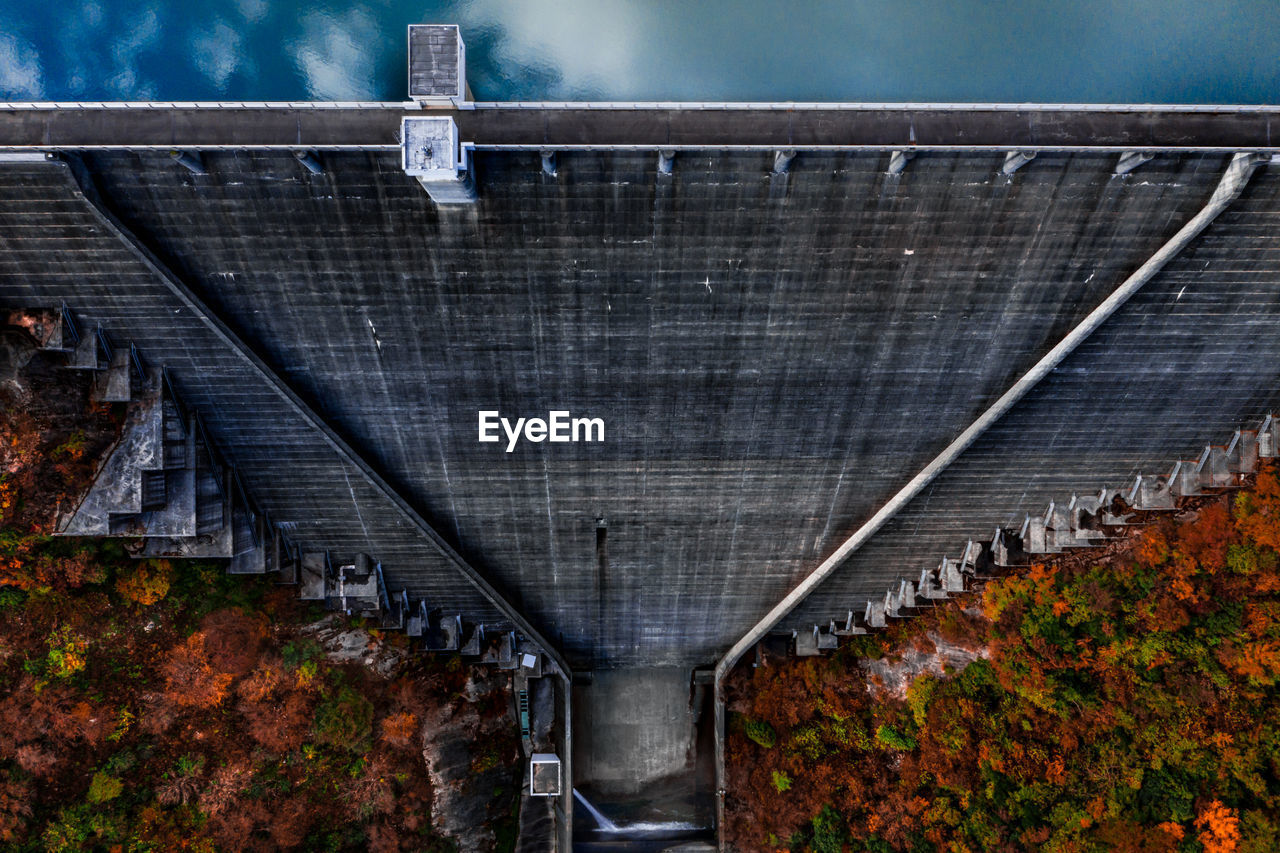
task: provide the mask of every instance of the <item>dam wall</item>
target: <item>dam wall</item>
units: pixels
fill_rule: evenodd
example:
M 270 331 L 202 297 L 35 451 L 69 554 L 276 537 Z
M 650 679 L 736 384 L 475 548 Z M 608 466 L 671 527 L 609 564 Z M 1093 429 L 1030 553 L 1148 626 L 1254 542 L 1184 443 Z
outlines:
M 1095 495 L 1101 486 L 1130 485 L 1136 476 L 1168 475 L 1176 459 L 1197 459 L 1206 444 L 1224 444 L 1235 430 L 1252 428 L 1280 405 L 1280 349 L 1275 338 L 1280 316 L 1275 287 L 1280 281 L 1280 176 L 1275 166 L 1257 172 L 1239 198 L 1141 290 L 834 574 L 785 623 L 796 627 L 844 615 L 848 608 L 827 613 L 842 597 L 859 613 L 868 596 L 866 580 L 887 565 L 901 569 L 903 578 L 914 579 L 944 556 L 957 557 L 967 538 L 989 542 L 996 527 L 1018 530 L 1027 516 L 1040 516 L 1051 499 L 1064 507 L 1073 495 Z M 919 549 L 963 530 L 968 531 L 931 556 Z
M 89 328 L 99 324 L 165 366 L 265 511 L 309 547 L 377 555 L 390 583 L 497 627 L 511 622 L 408 517 L 388 489 L 580 669 L 708 665 L 1204 206 L 1236 149 L 1270 144 L 1267 113 L 863 109 L 859 110 L 501 108 L 431 111 L 456 118 L 464 142 L 474 142 L 475 204 L 437 205 L 402 168 L 394 130 L 408 110 L 385 105 L 345 109 L 184 107 L 105 111 L 0 110 L 0 144 L 73 158 L 122 226 L 262 363 L 254 370 L 105 225 L 62 162 L 0 162 L 0 306 L 68 305 Z M 963 546 L 1056 500 L 1168 466 L 1277 405 L 1278 177 L 1263 167 L 1231 208 L 782 623 L 783 629 L 827 622 Z M 480 443 L 477 414 L 489 409 L 513 420 L 560 410 L 604 420 L 603 442 Z M 1124 145 L 1148 142 L 1157 156 L 1126 175 L 1115 174 Z M 297 407 L 312 413 L 378 475 L 382 489 Z M 892 153 L 911 133 L 921 145 L 901 173 L 890 173 Z M 1007 150 L 1038 149 L 1036 158 L 1005 175 Z M 199 152 L 202 175 L 171 158 L 173 145 Z M 781 172 L 773 144 L 802 146 Z M 307 145 L 320 171 L 304 168 L 293 149 Z M 263 377 L 263 369 L 297 397 L 293 404 Z M 656 148 L 675 152 L 665 175 Z
M 429 587 L 409 587 L 436 606 L 464 611 L 497 626 L 509 626 L 504 616 L 419 536 L 414 536 L 403 517 L 360 467 L 336 452 L 329 437 L 317 430 L 300 409 L 265 381 L 258 370 L 167 286 L 163 277 L 127 246 L 82 193 L 65 163 L 19 163 L 0 164 L 0 303 L 6 307 L 66 306 L 86 335 L 101 328 L 115 346 L 136 345 L 145 363 L 164 367 L 186 403 L 204 414 L 215 445 L 234 467 L 259 507 L 297 543 L 349 560 L 364 552 L 399 566 L 416 566 L 431 579 Z

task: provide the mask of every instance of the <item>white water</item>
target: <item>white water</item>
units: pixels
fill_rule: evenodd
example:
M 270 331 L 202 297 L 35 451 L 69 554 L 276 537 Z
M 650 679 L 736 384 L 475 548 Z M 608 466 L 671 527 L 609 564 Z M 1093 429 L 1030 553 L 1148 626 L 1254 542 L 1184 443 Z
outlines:
M 574 796 L 590 813 L 596 821 L 598 826 L 602 831 L 607 832 L 614 833 L 619 831 L 619 827 L 606 817 L 597 809 L 575 788 L 573 791 Z
M 680 832 L 700 830 L 704 828 L 695 824 L 684 822 L 638 822 L 621 826 L 614 830 L 602 830 L 608 832 L 625 833 L 631 836 L 642 836 L 652 834 Z
M 606 817 L 575 788 L 573 792 L 574 796 L 588 811 L 596 821 L 599 831 L 611 834 L 619 834 L 624 833 L 628 835 L 637 836 L 660 833 L 695 831 L 703 828 L 691 823 L 674 821 L 668 822 L 638 822 L 619 826 Z

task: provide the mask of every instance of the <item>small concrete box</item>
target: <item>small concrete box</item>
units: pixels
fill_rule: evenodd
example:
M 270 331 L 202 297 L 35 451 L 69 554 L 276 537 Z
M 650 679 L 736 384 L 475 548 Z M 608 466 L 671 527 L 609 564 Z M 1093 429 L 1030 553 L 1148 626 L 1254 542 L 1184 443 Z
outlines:
M 535 753 L 531 756 L 530 777 L 530 795 L 548 797 L 561 795 L 561 761 L 555 754 L 545 753 Z
M 402 165 L 406 173 L 427 182 L 457 180 L 459 172 L 465 171 L 464 153 L 460 148 L 458 127 L 452 118 L 403 117 L 402 122 Z
M 458 128 L 452 117 L 428 117 L 406 116 L 401 121 L 402 165 L 406 174 L 416 177 L 434 201 L 440 204 L 459 204 L 475 202 L 476 198 L 474 181 L 469 169 L 469 146 L 460 145 Z
M 457 25 L 409 25 L 408 30 L 409 62 L 409 98 L 424 104 L 446 106 L 466 99 L 465 62 L 465 47 Z

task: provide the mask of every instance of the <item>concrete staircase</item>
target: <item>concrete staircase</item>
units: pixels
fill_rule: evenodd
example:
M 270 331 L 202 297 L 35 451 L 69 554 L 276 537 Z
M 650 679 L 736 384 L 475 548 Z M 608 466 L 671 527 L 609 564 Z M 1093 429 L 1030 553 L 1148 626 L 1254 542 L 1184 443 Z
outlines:
M 943 557 L 936 568 L 922 570 L 917 580 L 903 579 L 882 596 L 827 622 L 792 631 L 793 653 L 801 657 L 822 655 L 838 648 L 845 638 L 886 627 L 891 620 L 909 617 L 939 602 L 975 589 L 1002 570 L 1027 565 L 1035 559 L 1101 546 L 1122 534 L 1127 527 L 1145 524 L 1163 514 L 1181 509 L 1188 500 L 1239 487 L 1258 468 L 1260 460 L 1280 457 L 1280 419 L 1268 414 L 1255 429 L 1238 429 L 1224 445 L 1206 445 L 1196 458 L 1175 462 L 1168 474 L 1141 474 L 1123 488 L 1101 488 L 1096 494 L 1073 495 L 1066 502 L 1050 501 L 1043 514 L 1027 515 L 1019 529 L 997 528 L 989 541 L 969 540 L 958 557 Z
M 515 632 L 468 622 L 462 614 L 447 612 L 423 599 L 411 600 L 406 590 L 390 591 L 381 562 L 366 553 L 339 556 L 298 543 L 255 504 L 236 468 L 225 459 L 211 439 L 199 412 L 185 405 L 164 368 L 147 366 L 135 345 L 116 345 L 103 328 L 83 334 L 69 308 L 11 311 L 7 324 L 23 328 L 44 351 L 60 355 L 63 368 L 93 372 L 92 400 L 125 405 L 125 422 L 120 438 L 100 463 L 93 483 L 77 507 L 58 521 L 58 535 L 129 538 L 136 558 L 225 560 L 229 575 L 274 575 L 278 583 L 295 586 L 301 600 L 322 602 L 327 609 L 358 617 L 383 630 L 405 631 L 420 652 L 455 654 L 533 678 L 543 675 L 544 651 Z

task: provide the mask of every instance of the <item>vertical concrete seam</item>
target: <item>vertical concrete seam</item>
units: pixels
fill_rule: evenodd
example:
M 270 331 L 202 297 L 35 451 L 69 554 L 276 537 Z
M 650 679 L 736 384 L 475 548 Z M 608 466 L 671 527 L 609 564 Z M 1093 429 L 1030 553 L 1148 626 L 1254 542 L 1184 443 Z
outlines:
M 984 412 L 767 613 L 722 656 L 715 668 L 714 688 L 717 837 L 719 850 L 724 850 L 723 832 L 725 784 L 724 745 L 725 711 L 722 681 L 738 659 L 837 569 L 848 556 L 863 545 L 972 444 L 1175 257 L 1241 194 L 1256 169 L 1270 158 L 1253 152 L 1236 152 L 1206 205 Z
M 482 574 L 457 553 L 421 515 L 352 448 L 219 317 L 197 296 L 195 292 L 150 251 L 116 215 L 99 193 L 85 164 L 73 156 L 54 161 L 66 171 L 72 188 L 109 232 L 115 235 L 136 258 L 217 337 L 250 366 L 291 409 L 318 432 L 324 441 L 338 456 L 358 470 L 367 483 L 389 500 L 409 523 L 488 600 L 523 632 L 537 643 L 567 677 L 572 677 L 567 662 L 518 609 L 513 606 Z

